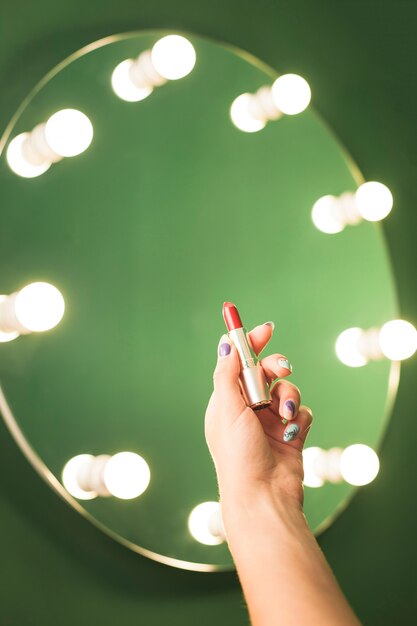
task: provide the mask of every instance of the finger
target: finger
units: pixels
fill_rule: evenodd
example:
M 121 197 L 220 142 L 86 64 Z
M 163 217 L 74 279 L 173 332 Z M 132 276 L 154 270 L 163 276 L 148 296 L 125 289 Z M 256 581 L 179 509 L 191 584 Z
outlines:
M 239 381 L 240 364 L 236 348 L 227 335 L 223 335 L 218 345 L 218 358 L 213 377 L 215 397 L 224 408 L 227 415 L 234 413 L 235 410 L 244 410 L 247 406 L 243 398 Z
M 273 412 L 268 410 L 264 411 L 259 411 L 257 415 L 261 423 L 265 433 L 272 439 L 281 444 L 289 444 L 293 442 L 299 442 L 294 446 L 301 450 L 312 422 L 312 410 L 305 406 L 300 406 L 297 417 L 285 425 L 276 417 Z M 294 428 L 290 427 L 294 424 Z M 284 433 L 286 433 L 284 440 Z
M 255 353 L 258 356 L 262 350 L 266 347 L 272 336 L 275 324 L 272 322 L 267 322 L 263 324 L 255 327 L 254 329 L 247 333 L 247 338 Z
M 283 433 L 282 440 L 286 445 L 296 448 L 301 451 L 302 450 L 307 436 L 313 421 L 313 417 L 311 409 L 305 406 L 300 406 L 298 413 L 297 418 L 288 423 L 285 428 Z
M 288 359 L 284 355 L 280 354 L 273 354 L 261 359 L 261 364 L 266 376 L 268 384 L 278 378 L 283 378 L 289 376 L 292 372 L 292 366 Z
M 277 380 L 270 388 L 272 404 L 266 410 L 277 418 L 278 417 L 282 417 L 282 423 L 285 424 L 289 420 L 294 420 L 297 416 L 301 400 L 301 393 L 298 387 L 292 383 L 286 380 Z
M 285 420 L 292 420 L 297 417 L 301 400 L 301 393 L 298 387 L 289 381 L 281 380 L 275 383 L 271 390 L 272 404 L 270 408 L 281 416 Z

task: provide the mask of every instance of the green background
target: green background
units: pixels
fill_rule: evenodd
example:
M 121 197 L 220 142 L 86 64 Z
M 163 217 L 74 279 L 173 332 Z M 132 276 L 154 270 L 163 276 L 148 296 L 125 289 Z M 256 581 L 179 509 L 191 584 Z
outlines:
M 228 109 L 237 95 L 271 83 L 277 74 L 217 43 L 186 33 L 197 52 L 197 65 L 187 79 L 169 83 L 141 103 L 127 103 L 116 97 L 109 84 L 112 71 L 122 59 L 136 57 L 167 32 L 146 32 L 105 45 L 68 63 L 33 95 L 10 134 L 12 138 L 69 105 L 87 113 L 94 125 L 94 141 L 82 157 L 64 160 L 41 177 L 29 180 L 16 176 L 2 158 L 0 170 L 4 226 L 0 234 L 0 284 L 7 293 L 33 280 L 48 280 L 62 291 L 67 305 L 63 320 L 52 332 L 31 335 L 0 346 L 0 381 L 14 416 L 32 448 L 59 480 L 66 461 L 79 453 L 101 454 L 129 450 L 142 454 L 151 467 L 151 484 L 141 497 L 125 503 L 110 497 L 78 503 L 96 520 L 126 540 L 162 556 L 194 563 L 230 569 L 233 563 L 226 543 L 213 547 L 194 541 L 187 529 L 187 516 L 199 502 L 219 499 L 214 469 L 204 436 L 203 419 L 211 389 L 216 344 L 224 328 L 221 309 L 224 300 L 236 301 L 248 329 L 269 318 L 278 326 L 264 354 L 278 352 L 288 355 L 295 366 L 290 380 L 302 389 L 303 402 L 314 408 L 316 420 L 307 444 L 327 448 L 362 443 L 378 449 L 394 393 L 388 394 L 391 362 L 385 359 L 362 368 L 348 368 L 337 359 L 333 345 L 340 331 L 352 325 L 368 328 L 398 317 L 389 257 L 380 225 L 366 222 L 332 237 L 321 232 L 311 222 L 311 208 L 316 199 L 330 192 L 336 194 L 358 187 L 345 153 L 312 107 L 299 116 L 286 116 L 255 134 L 242 133 L 231 122 Z M 327 484 L 321 489 L 306 489 L 304 510 L 312 530 L 325 527 L 355 491 L 348 483 Z
M 143 28 L 180 28 L 227 41 L 246 49 L 281 71 L 295 71 L 306 76 L 313 88 L 315 106 L 331 125 L 357 162 L 366 179 L 384 180 L 393 191 L 396 209 L 384 224 L 399 288 L 401 316 L 416 324 L 416 301 L 413 292 L 415 205 L 414 177 L 416 164 L 414 105 L 416 90 L 411 70 L 415 49 L 412 19 L 417 15 L 411 3 L 232 3 L 179 3 L 144 7 L 134 3 L 90 3 L 83 9 L 81 3 L 13 3 L 2 3 L 0 73 L 3 85 L 0 118 L 3 128 L 22 99 L 41 77 L 60 60 L 86 43 L 112 33 Z M 106 538 L 57 498 L 30 468 L 1 424 L 2 453 L 0 460 L 2 545 L 1 620 L 4 624 L 142 623 L 208 623 L 215 619 L 228 624 L 245 623 L 245 613 L 235 573 L 214 575 L 176 571 L 138 557 Z M 366 624 L 391 624 L 395 620 L 411 623 L 416 608 L 412 570 L 416 555 L 412 551 L 415 516 L 412 499 L 415 471 L 414 436 L 416 430 L 413 407 L 416 360 L 404 364 L 398 398 L 381 453 L 382 468 L 378 480 L 358 493 L 348 510 L 319 540 L 350 601 Z

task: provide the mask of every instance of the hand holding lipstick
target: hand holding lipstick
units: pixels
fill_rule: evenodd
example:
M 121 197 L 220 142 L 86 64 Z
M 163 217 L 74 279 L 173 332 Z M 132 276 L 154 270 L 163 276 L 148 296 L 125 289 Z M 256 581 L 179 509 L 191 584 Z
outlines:
M 208 405 L 205 418 L 205 435 L 217 472 L 222 514 L 228 545 L 237 569 L 253 626 L 299 625 L 342 626 L 361 626 L 344 596 L 309 527 L 303 512 L 303 476 L 302 449 L 312 421 L 312 413 L 308 407 L 300 405 L 300 390 L 284 379 L 291 373 L 290 361 L 282 354 L 273 354 L 258 361 L 257 357 L 270 340 L 273 332 L 273 323 L 267 322 L 246 333 L 234 305 L 229 306 L 224 318 L 230 335 L 223 335 L 218 345 L 218 359 L 214 374 L 214 390 Z
M 208 405 L 205 420 L 206 439 L 216 467 L 220 491 L 249 493 L 251 489 L 267 488 L 276 496 L 285 498 L 297 507 L 302 509 L 303 499 L 303 473 L 301 452 L 312 421 L 312 412 L 308 407 L 300 406 L 300 391 L 296 386 L 285 380 L 280 380 L 270 387 L 271 404 L 255 412 L 248 406 L 249 402 L 242 387 L 242 362 L 238 349 L 228 335 L 224 335 L 219 342 L 217 363 L 214 375 L 214 391 Z M 258 363 L 269 386 L 278 378 L 283 379 L 291 374 L 291 365 L 284 355 L 274 354 L 261 359 Z M 273 324 L 267 323 L 254 328 L 247 336 L 256 356 L 260 353 L 272 337 Z

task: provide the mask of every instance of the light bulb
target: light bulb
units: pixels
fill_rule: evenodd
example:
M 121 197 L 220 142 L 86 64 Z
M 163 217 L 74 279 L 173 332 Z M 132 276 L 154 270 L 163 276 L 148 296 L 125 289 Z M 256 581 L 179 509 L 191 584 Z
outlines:
M 265 127 L 266 122 L 255 118 L 250 113 L 249 104 L 252 97 L 250 93 L 245 93 L 236 98 L 231 105 L 230 114 L 232 121 L 236 127 L 245 132 L 257 132 Z
M 326 195 L 315 202 L 312 211 L 312 219 L 315 226 L 324 233 L 334 234 L 340 232 L 344 229 L 344 223 L 339 208 L 339 204 L 336 197 L 332 195 Z
M 104 483 L 110 493 L 116 497 L 123 499 L 130 499 L 135 498 L 142 494 L 148 486 L 150 481 L 150 470 L 148 465 L 144 459 L 137 454 L 130 452 L 120 452 L 109 459 L 104 468 L 103 477 Z
M 8 342 L 18 337 L 19 336 L 19 332 L 15 331 L 0 331 L 0 343 L 3 343 Z M 0 295 L 0 307 L 2 302 L 7 302 L 9 297 L 10 296 L 4 295 Z
M 62 481 L 65 488 L 71 495 L 78 499 L 90 500 L 97 497 L 97 492 L 93 491 L 87 491 L 81 488 L 78 479 L 78 474 L 87 470 L 88 470 L 92 463 L 94 463 L 95 457 L 89 454 L 82 454 L 74 457 L 67 462 L 62 473 Z
M 359 486 L 367 484 L 374 480 L 379 470 L 379 460 L 377 455 L 373 449 L 363 444 L 355 444 L 346 448 L 342 453 L 340 459 L 340 472 L 345 481 L 352 485 Z
M 114 92 L 122 99 L 126 101 L 133 102 L 141 101 L 153 92 L 152 87 L 142 88 L 137 87 L 133 82 L 130 76 L 130 70 L 134 62 L 131 58 L 126 60 L 117 65 L 112 74 L 111 82 Z
M 351 367 L 360 367 L 365 365 L 368 361 L 366 357 L 359 351 L 359 346 L 361 338 L 363 335 L 363 330 L 356 327 L 345 330 L 341 333 L 337 339 L 335 348 L 337 356 L 341 362 Z
M 18 337 L 19 335 L 19 333 L 15 331 L 11 332 L 4 332 L 0 331 L 0 343 L 5 343 L 10 341 Z
M 355 191 L 355 200 L 358 211 L 363 218 L 370 221 L 377 221 L 381 220 L 387 216 L 391 210 L 393 205 L 393 198 L 389 189 L 381 183 L 371 181 L 363 184 Z
M 22 177 L 29 178 L 37 177 L 47 171 L 51 165 L 50 161 L 46 160 L 42 163 L 38 165 L 34 165 L 27 161 L 23 155 L 22 150 L 22 144 L 29 138 L 29 133 L 25 132 L 20 134 L 13 139 L 8 146 L 6 156 L 7 162 L 12 171 Z
M 17 293 L 14 305 L 16 318 L 21 325 L 26 329 L 30 331 L 45 331 L 51 329 L 59 323 L 63 316 L 65 308 L 64 300 L 58 289 L 49 283 L 41 282 L 37 282 L 28 285 Z
M 224 542 L 224 535 L 221 531 L 213 532 L 213 527 L 222 528 L 221 517 L 221 513 L 220 504 L 217 502 L 203 502 L 195 507 L 190 514 L 188 520 L 188 527 L 191 534 L 198 542 L 207 545 L 217 545 Z M 216 524 L 213 524 L 213 517 L 216 518 Z
M 87 149 L 91 142 L 93 137 L 93 127 L 88 117 L 83 113 L 74 109 L 64 109 L 57 112 L 50 117 L 46 123 L 45 128 L 45 137 L 47 142 L 51 149 L 59 155 L 65 157 L 69 157 L 77 155 L 81 153 Z
M 285 74 L 276 79 L 272 86 L 272 97 L 277 107 L 284 113 L 290 115 L 298 114 L 306 109 L 311 99 L 311 90 L 306 80 L 300 76 L 295 74 Z
M 384 355 L 391 360 L 400 360 L 408 358 L 414 354 L 417 348 L 417 332 L 413 325 L 408 322 L 401 320 L 393 320 L 388 322 L 380 329 L 379 336 L 379 344 Z
M 176 35 L 169 35 L 156 42 L 152 49 L 151 56 L 153 65 L 158 73 L 165 78 L 170 80 L 174 80 L 182 78 L 191 72 L 196 62 L 196 55 L 194 47 L 186 38 Z
M 304 449 L 302 453 L 303 461 L 304 475 L 303 484 L 309 487 L 316 488 L 321 487 L 324 483 L 323 479 L 319 475 L 315 466 L 317 461 L 321 460 L 325 452 L 321 448 L 317 447 L 310 447 Z

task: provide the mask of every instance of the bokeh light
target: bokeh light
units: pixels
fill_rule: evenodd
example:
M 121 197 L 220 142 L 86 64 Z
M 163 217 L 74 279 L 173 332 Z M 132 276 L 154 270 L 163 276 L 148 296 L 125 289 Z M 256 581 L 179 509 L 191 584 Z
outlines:
M 388 358 L 392 360 L 402 360 L 408 358 L 414 354 L 417 348 L 417 332 L 414 326 L 409 322 L 402 320 L 393 320 L 388 322 L 380 329 L 379 336 L 379 341 L 382 352 Z
M 28 330 L 37 332 L 49 330 L 57 325 L 63 317 L 65 306 L 63 297 L 59 290 L 51 284 L 44 282 L 36 282 L 28 285 L 17 293 L 14 305 L 16 318 L 21 325 Z
M 285 74 L 276 79 L 272 86 L 272 96 L 275 103 L 279 110 L 288 115 L 295 115 L 305 110 L 309 104 L 311 99 L 311 91 L 309 85 L 305 79 L 298 75 L 294 74 Z
M 196 60 L 196 53 L 194 47 L 186 38 L 176 35 L 169 35 L 156 42 L 152 49 L 151 55 L 152 63 L 157 72 L 166 79 L 173 80 L 179 79 L 184 77 L 190 73 L 194 67 Z
M 343 479 L 350 484 L 357 486 L 361 486 L 369 483 L 374 480 L 378 473 L 380 465 L 378 457 L 375 451 L 371 448 L 363 444 L 354 444 L 344 449 L 340 459 L 340 469 Z
M 45 137 L 48 144 L 54 152 L 63 157 L 68 157 L 75 156 L 85 151 L 91 143 L 93 136 L 93 127 L 88 117 L 80 111 L 73 109 L 64 109 L 57 112 L 50 117 L 46 123 L 45 128 Z
M 150 480 L 150 469 L 146 461 L 140 456 L 132 452 L 125 451 L 116 454 L 109 459 L 104 468 L 103 478 L 105 486 L 112 495 L 121 499 L 130 499 L 135 498 L 142 494 L 148 487 Z
M 391 211 L 393 204 L 393 197 L 389 189 L 381 183 L 371 181 L 363 184 L 355 191 L 355 200 L 358 211 L 363 218 L 370 221 L 378 221 L 386 217 Z
M 123 100 L 131 102 L 137 102 L 142 100 L 152 93 L 153 89 L 151 87 L 145 88 L 140 88 L 135 85 L 130 76 L 130 69 L 134 61 L 131 59 L 127 59 L 117 65 L 112 74 L 111 82 L 114 92 Z

